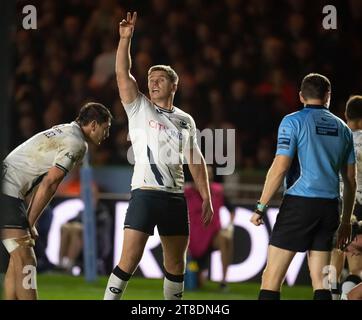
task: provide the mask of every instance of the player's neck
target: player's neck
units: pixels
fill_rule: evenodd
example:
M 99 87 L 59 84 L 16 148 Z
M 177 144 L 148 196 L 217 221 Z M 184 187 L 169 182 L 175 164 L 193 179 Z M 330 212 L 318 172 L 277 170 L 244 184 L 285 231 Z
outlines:
M 173 99 L 171 96 L 170 98 L 164 99 L 154 99 L 151 101 L 159 107 L 163 109 L 170 110 L 170 111 L 174 108 L 173 103 Z

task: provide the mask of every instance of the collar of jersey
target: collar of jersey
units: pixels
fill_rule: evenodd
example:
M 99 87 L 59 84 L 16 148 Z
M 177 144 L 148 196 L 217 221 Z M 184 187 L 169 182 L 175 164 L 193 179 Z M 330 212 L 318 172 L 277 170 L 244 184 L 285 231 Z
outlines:
M 170 113 L 176 112 L 175 111 L 175 107 L 172 108 L 172 110 L 169 110 L 161 107 L 156 104 L 154 104 L 156 108 L 163 112 Z
M 76 121 L 72 121 L 72 125 L 73 123 L 79 130 L 83 138 L 86 140 L 85 134 L 84 133 L 80 125 Z
M 303 108 L 319 109 L 329 109 L 323 105 L 307 105 Z

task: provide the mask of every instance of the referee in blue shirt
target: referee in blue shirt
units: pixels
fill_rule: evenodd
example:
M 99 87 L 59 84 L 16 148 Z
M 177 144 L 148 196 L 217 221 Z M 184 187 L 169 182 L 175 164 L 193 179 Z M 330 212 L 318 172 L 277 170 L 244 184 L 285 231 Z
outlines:
M 350 218 L 354 204 L 356 185 L 355 177 L 356 175 L 355 158 L 352 133 L 345 123 L 329 111 L 329 105 L 331 93 L 331 83 L 325 76 L 313 73 L 308 75 L 303 79 L 299 96 L 304 108 L 300 111 L 285 116 L 279 127 L 277 149 L 275 158 L 268 172 L 262 194 L 250 221 L 257 226 L 263 223 L 263 216 L 267 210 L 267 205 L 284 180 L 285 188 L 283 200 L 272 233 L 268 249 L 267 265 L 263 273 L 261 288 L 259 295 L 259 300 L 279 300 L 281 287 L 290 264 L 296 252 L 303 252 L 308 251 L 308 262 L 314 293 L 314 300 L 331 300 L 331 292 L 325 286 L 323 281 L 326 276 L 323 272 L 323 268 L 329 264 L 332 247 L 333 237 L 337 229 L 337 246 L 341 247 L 350 240 L 351 229 Z M 340 222 L 338 205 L 339 193 L 339 174 L 341 174 L 344 184 L 342 218 Z

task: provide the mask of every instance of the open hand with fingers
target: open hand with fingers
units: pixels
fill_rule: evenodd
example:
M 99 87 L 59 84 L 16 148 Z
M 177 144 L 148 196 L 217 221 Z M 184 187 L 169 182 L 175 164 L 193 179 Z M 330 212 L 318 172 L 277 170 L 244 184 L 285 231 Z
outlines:
M 133 34 L 133 33 L 137 18 L 137 12 L 135 12 L 132 14 L 129 12 L 127 12 L 127 17 L 120 22 L 119 27 L 119 33 L 121 38 L 131 38 Z

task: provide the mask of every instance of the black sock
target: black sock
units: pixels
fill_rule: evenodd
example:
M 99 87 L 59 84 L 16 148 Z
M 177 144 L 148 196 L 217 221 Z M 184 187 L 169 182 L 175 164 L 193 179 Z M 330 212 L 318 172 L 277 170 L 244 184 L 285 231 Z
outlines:
M 267 290 L 261 289 L 263 290 L 260 290 L 258 299 L 261 300 L 280 300 L 280 292 L 278 291 Z
M 332 300 L 332 298 L 331 291 L 329 290 L 324 289 L 314 290 L 314 295 L 313 299 L 316 300 Z
M 350 281 L 354 283 L 356 284 L 354 285 L 358 285 L 361 281 L 361 277 L 360 277 L 357 275 L 351 274 L 347 276 L 344 282 Z
M 341 292 L 341 285 L 338 281 L 338 283 L 335 283 L 335 289 L 333 286 L 331 289 L 331 293 L 334 294 L 340 294 Z

